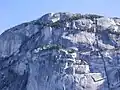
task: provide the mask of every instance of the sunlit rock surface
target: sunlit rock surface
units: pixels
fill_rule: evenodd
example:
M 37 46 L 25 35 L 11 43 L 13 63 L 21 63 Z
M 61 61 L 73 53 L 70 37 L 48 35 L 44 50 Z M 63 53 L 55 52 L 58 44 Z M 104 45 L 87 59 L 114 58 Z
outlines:
M 51 13 L 47 14 L 36 20 L 19 25 L 12 28 L 6 31 L 0 35 L 0 90 L 120 90 L 120 18 L 110 18 L 97 15 L 89 14 L 82 15 L 77 13 L 78 14 L 66 13 L 62 13 Z

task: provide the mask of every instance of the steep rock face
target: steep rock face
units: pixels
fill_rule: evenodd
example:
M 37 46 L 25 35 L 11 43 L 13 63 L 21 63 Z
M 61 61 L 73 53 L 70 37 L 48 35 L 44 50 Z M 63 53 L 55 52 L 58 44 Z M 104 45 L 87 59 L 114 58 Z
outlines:
M 0 57 L 8 57 L 18 50 L 22 43 L 25 41 L 38 31 L 39 31 L 39 28 L 41 27 L 37 26 L 36 26 L 31 23 L 24 23 L 20 25 L 12 28 L 4 32 L 0 37 Z
M 54 14 L 50 13 L 43 16 L 39 19 L 28 23 L 25 23 L 10 29 L 3 33 L 0 37 L 0 44 L 1 42 L 0 49 L 0 90 L 58 90 L 119 90 L 120 82 L 120 74 L 119 70 L 120 56 L 120 18 L 108 18 L 101 16 L 89 14 L 83 15 L 79 14 L 63 13 L 56 13 Z

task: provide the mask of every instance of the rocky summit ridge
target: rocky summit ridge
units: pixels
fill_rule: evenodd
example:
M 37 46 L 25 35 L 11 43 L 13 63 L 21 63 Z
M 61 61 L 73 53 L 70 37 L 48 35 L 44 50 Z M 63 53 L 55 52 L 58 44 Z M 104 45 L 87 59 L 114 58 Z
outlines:
M 106 17 L 98 15 L 92 14 L 87 14 L 83 15 L 78 13 L 75 14 L 71 13 L 60 12 L 58 13 L 49 13 L 36 20 L 29 22 L 24 23 L 9 29 L 0 35 L 0 90 L 120 90 L 120 18 L 113 17 Z

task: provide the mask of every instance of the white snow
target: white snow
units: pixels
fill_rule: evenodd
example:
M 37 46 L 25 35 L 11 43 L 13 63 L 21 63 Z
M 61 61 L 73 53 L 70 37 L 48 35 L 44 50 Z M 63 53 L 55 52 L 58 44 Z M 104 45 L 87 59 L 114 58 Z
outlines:
M 78 19 L 80 20 L 75 20 L 76 27 L 79 28 L 86 28 L 84 27 L 88 28 L 91 28 L 92 27 L 92 23 L 93 23 L 91 20 L 87 19 Z
M 99 86 L 103 85 L 103 84 L 105 80 L 102 76 L 101 73 L 90 73 L 90 74 L 94 81 L 95 85 L 99 88 Z
M 35 48 L 34 53 L 37 53 L 41 50 L 43 49 L 40 47 L 36 49 Z
M 109 18 L 104 18 L 106 17 L 97 19 L 97 25 L 101 26 L 105 29 L 106 29 L 110 26 L 112 25 L 116 25 L 116 24 L 113 19 Z
M 61 19 L 59 18 L 53 18 L 52 21 L 53 23 L 58 21 L 59 20 Z
M 80 74 L 89 73 L 90 72 L 89 67 L 89 65 L 74 65 L 75 71 L 76 69 L 76 74 Z
M 72 42 L 77 43 L 79 42 L 92 44 L 93 43 L 95 42 L 95 34 L 93 33 L 84 32 L 80 32 L 80 33 L 74 35 L 74 36 L 71 34 L 70 33 L 67 37 L 64 33 L 62 37 L 72 41 Z M 88 39 L 88 37 L 89 37 L 89 38 Z
M 109 52 L 105 52 L 104 54 L 106 58 L 107 56 L 110 60 L 111 59 L 113 58 L 111 57 Z
M 112 32 L 119 32 L 119 27 L 116 25 L 110 25 L 112 26 L 108 27 L 111 31 Z

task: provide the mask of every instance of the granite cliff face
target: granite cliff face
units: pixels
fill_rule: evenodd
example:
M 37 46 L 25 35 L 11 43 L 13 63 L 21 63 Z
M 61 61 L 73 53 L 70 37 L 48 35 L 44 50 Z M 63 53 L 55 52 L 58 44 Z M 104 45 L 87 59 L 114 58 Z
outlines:
M 109 18 L 102 16 L 90 14 L 83 15 L 79 14 L 65 13 L 49 13 L 36 20 L 19 25 L 12 28 L 6 31 L 0 35 L 0 90 L 120 90 L 120 18 Z

